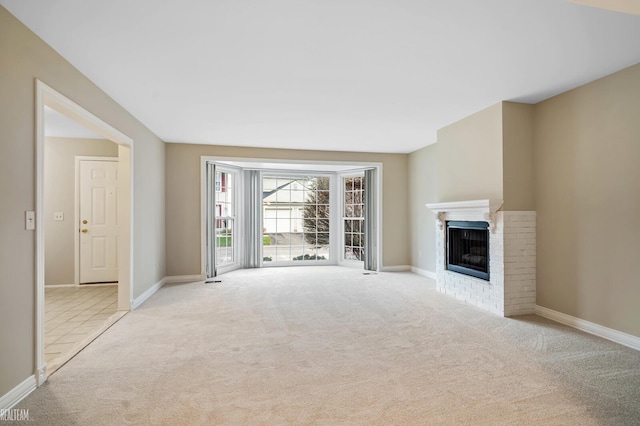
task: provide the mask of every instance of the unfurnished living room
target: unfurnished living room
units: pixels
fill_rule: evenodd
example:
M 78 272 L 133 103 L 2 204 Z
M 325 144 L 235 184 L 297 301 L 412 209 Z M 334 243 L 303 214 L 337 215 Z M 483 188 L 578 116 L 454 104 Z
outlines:
M 640 7 L 635 0 L 353 0 L 201 1 L 0 0 L 0 271 L 0 423 L 56 425 L 265 424 L 640 425 L 640 227 Z

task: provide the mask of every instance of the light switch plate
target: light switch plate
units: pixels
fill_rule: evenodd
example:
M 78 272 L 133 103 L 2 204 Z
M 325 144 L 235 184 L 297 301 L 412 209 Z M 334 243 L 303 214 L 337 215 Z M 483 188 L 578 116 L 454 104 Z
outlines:
M 35 211 L 26 211 L 25 214 L 25 226 L 26 230 L 35 230 Z
M 62 221 L 64 220 L 64 216 L 63 212 L 54 212 L 54 220 L 57 221 Z

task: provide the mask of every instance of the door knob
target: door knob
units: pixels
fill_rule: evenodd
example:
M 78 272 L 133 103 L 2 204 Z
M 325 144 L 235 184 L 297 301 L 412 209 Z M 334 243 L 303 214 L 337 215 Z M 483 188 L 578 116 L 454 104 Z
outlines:
M 87 224 L 89 222 L 87 220 L 83 220 L 82 222 L 83 224 Z
M 84 228 L 80 231 L 83 233 L 87 233 L 88 231 L 88 229 L 86 228 Z

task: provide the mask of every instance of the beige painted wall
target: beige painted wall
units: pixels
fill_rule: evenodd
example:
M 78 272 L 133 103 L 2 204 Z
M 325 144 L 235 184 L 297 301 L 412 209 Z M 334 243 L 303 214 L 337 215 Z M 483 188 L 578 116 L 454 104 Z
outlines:
M 640 214 L 640 64 L 542 102 L 536 106 L 534 155 L 535 191 L 537 214 L 537 272 L 538 305 L 635 335 L 640 337 L 640 281 L 637 268 L 640 251 L 640 229 L 637 225 Z
M 438 186 L 438 197 L 440 202 L 449 202 L 482 199 L 503 199 L 502 134 L 502 103 L 498 103 L 439 130 L 438 134 L 437 151 L 438 172 L 437 176 Z
M 75 262 L 74 239 L 77 234 L 77 227 L 74 222 L 75 212 L 75 156 L 90 156 L 113 157 L 117 160 L 118 148 L 116 144 L 107 140 L 50 137 L 45 139 L 45 158 L 44 215 L 45 237 L 45 285 L 73 284 L 75 276 Z M 63 221 L 54 221 L 54 212 L 61 212 L 65 215 Z
M 533 155 L 533 141 L 534 105 L 510 102 L 503 102 L 502 111 L 503 145 L 503 211 L 535 211 L 534 194 Z
M 436 271 L 436 227 L 435 216 L 424 204 L 438 202 L 438 183 L 437 179 L 438 171 L 437 145 L 433 144 L 422 149 L 409 154 L 409 206 L 411 253 L 411 265 L 420 269 L 432 272 Z
M 435 273 L 436 268 L 435 237 L 436 239 L 434 215 L 424 205 L 428 203 L 477 200 L 475 199 L 503 199 L 503 103 L 499 103 L 454 123 L 438 131 L 438 143 L 409 154 L 409 206 L 411 254 L 411 265 L 424 270 Z
M 383 258 L 384 266 L 409 265 L 408 225 L 407 154 L 377 154 L 299 150 L 259 149 L 217 146 L 174 144 L 166 144 L 166 188 L 167 276 L 201 274 L 200 190 L 200 172 L 201 156 L 238 157 L 295 160 L 383 162 Z
M 87 109 L 134 140 L 133 156 L 134 164 L 134 269 L 133 284 L 134 294 L 138 295 L 164 277 L 165 253 L 164 224 L 164 145 L 158 138 L 10 14 L 7 10 L 0 6 L 0 153 L 0 233 L 4 242 L 0 247 L 0 342 L 8 342 L 0 346 L 0 396 L 5 394 L 34 373 L 35 363 L 35 266 L 36 234 L 23 228 L 25 210 L 35 210 L 36 193 L 35 172 L 35 79 L 39 79 Z
M 466 200 L 482 198 L 502 198 L 505 210 L 537 210 L 537 284 L 539 305 L 640 337 L 640 281 L 635 267 L 640 249 L 640 229 L 633 227 L 640 215 L 640 64 L 535 105 L 502 102 L 438 131 L 438 144 L 412 153 L 409 157 L 410 183 L 410 217 L 412 265 L 434 272 L 434 260 L 420 258 L 420 253 L 430 253 L 436 237 L 424 226 L 426 219 L 420 208 L 425 202 Z M 468 154 L 457 160 L 453 156 L 466 150 Z M 456 165 L 463 167 L 465 172 L 456 172 Z M 478 168 L 489 166 L 489 174 Z M 433 166 L 438 170 L 434 178 L 432 170 Z

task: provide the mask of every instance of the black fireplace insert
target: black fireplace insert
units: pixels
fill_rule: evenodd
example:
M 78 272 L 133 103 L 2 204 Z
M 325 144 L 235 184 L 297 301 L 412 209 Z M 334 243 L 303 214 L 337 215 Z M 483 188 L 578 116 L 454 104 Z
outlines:
M 452 271 L 480 278 L 489 281 L 489 225 L 487 222 L 469 221 L 447 221 L 447 262 L 446 269 Z

